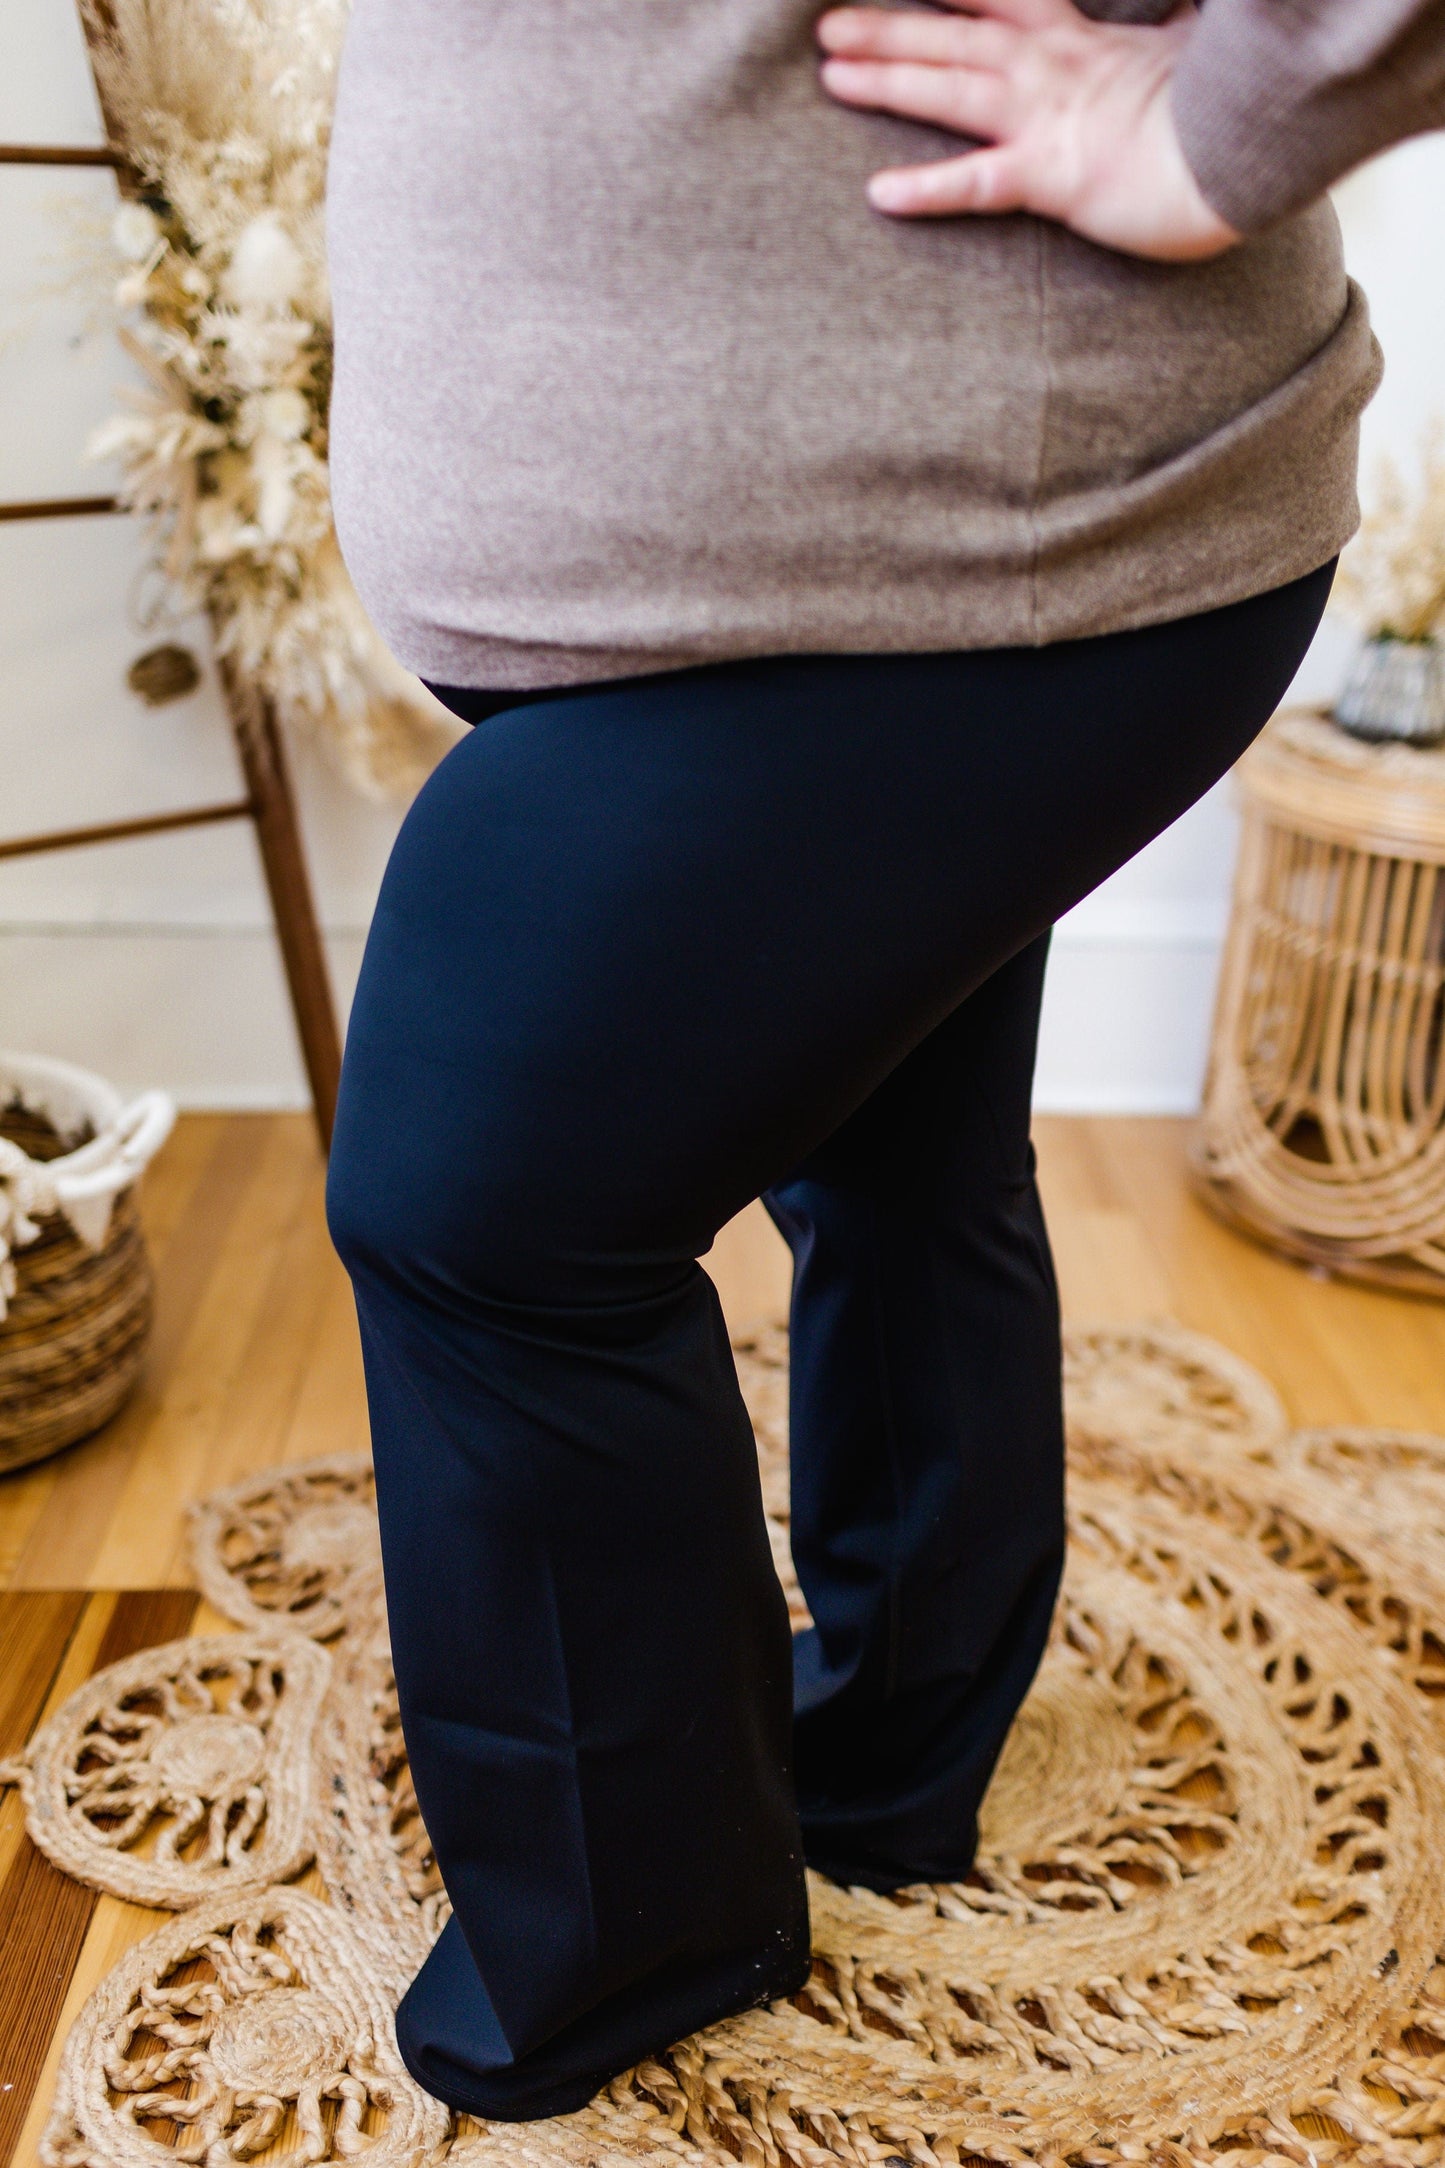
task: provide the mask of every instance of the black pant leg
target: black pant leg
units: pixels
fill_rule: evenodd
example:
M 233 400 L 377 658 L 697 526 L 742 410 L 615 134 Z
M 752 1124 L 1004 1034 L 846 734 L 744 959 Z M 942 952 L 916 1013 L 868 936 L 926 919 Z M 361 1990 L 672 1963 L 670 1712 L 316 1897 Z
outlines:
M 791 1342 L 792 1539 L 795 1565 L 816 1624 L 795 1641 L 795 1776 L 808 1861 L 838 1881 L 887 1889 L 912 1881 L 960 1879 L 973 1862 L 978 1804 L 1045 1644 L 1063 1556 L 1063 1448 L 1058 1299 L 1029 1142 L 1031 1083 L 1048 941 L 1041 937 L 1002 967 L 891 1074 L 870 1099 L 764 1201 L 795 1252 Z
M 579 2105 L 602 2079 L 710 2018 L 791 1986 L 807 1961 L 800 1840 L 792 1783 L 790 1651 L 782 1596 L 771 1573 L 756 1466 L 714 1295 L 695 1262 L 733 1211 L 804 1164 L 971 995 L 1214 780 L 1266 719 L 1303 652 L 1329 588 L 1322 576 L 1208 617 L 1051 650 L 956 656 L 797 658 L 689 672 L 492 716 L 448 756 L 409 814 L 382 888 L 349 1029 L 327 1202 L 362 1320 L 399 1699 L 416 1787 L 457 1916 L 402 2004 L 397 2034 L 413 2073 L 457 2107 L 522 2119 Z
M 391 1639 L 414 1783 L 455 1914 L 397 2013 L 398 2044 L 424 2086 L 482 2115 L 539 2116 L 582 2106 L 617 2068 L 733 2010 L 793 1992 L 808 1972 L 807 1903 L 790 1775 L 791 1682 L 787 1617 L 763 1522 L 755 1450 L 714 1288 L 696 1264 L 654 1275 L 606 1275 L 591 1304 L 421 1287 L 353 1258 L 382 1521 Z

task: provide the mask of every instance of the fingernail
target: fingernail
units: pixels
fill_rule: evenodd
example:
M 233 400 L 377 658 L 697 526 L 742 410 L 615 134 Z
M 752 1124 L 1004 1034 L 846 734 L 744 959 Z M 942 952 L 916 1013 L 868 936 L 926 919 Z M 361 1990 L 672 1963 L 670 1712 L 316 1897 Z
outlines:
M 867 185 L 868 198 L 875 208 L 885 211 L 895 211 L 907 208 L 909 197 L 909 184 L 904 176 L 885 172 L 872 176 Z

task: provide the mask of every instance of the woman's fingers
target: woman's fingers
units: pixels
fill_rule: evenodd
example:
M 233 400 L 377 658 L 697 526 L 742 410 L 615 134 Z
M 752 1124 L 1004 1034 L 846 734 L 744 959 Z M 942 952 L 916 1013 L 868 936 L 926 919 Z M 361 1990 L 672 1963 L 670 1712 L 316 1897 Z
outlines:
M 821 72 L 828 92 L 842 102 L 891 113 L 965 135 L 991 138 L 1004 131 L 1009 96 L 1003 79 L 996 74 L 960 67 L 942 67 L 895 61 L 862 61 L 830 57 Z
M 879 211 L 919 217 L 1013 212 L 1027 207 L 1027 180 L 1020 159 L 1007 147 L 986 149 L 916 167 L 884 170 L 873 176 L 868 185 L 869 199 Z
M 999 22 L 913 10 L 906 11 L 856 7 L 830 9 L 817 24 L 818 39 L 826 52 L 840 57 L 879 60 L 909 60 L 926 64 L 1000 68 L 1006 66 L 1018 46 L 1018 33 Z

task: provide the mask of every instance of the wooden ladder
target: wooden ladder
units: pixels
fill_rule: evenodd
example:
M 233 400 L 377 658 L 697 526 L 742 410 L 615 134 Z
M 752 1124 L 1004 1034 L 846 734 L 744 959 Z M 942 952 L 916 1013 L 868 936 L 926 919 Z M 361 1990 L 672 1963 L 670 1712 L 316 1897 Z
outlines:
M 0 860 L 240 819 L 249 819 L 254 826 L 322 1149 L 330 1148 L 342 1051 L 336 1012 L 282 739 L 272 704 L 222 660 L 219 667 L 246 795 L 219 803 L 0 840 Z M 137 180 L 121 148 L 0 145 L 0 165 L 104 166 L 114 169 L 123 192 L 133 190 Z M 125 509 L 111 495 L 0 502 L 0 522 L 109 515 Z

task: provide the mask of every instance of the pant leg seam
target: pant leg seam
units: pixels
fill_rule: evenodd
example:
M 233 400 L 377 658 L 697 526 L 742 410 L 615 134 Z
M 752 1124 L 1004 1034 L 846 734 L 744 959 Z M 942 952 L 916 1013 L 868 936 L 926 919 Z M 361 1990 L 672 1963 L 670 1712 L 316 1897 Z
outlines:
M 888 1354 L 881 1263 L 881 1209 L 877 1195 L 869 1195 L 869 1207 L 874 1220 L 871 1273 L 874 1320 L 874 1342 L 881 1415 L 886 1444 L 893 1506 L 888 1574 L 887 1615 L 887 1638 L 883 1694 L 890 1700 L 897 1686 L 897 1671 L 902 1637 L 901 1614 L 900 1535 L 904 1519 L 891 1367 Z

